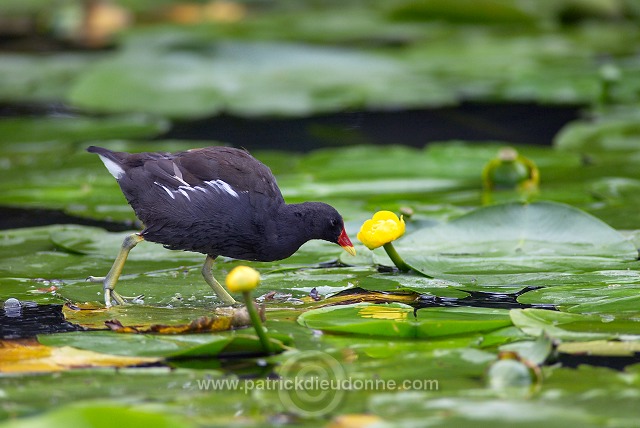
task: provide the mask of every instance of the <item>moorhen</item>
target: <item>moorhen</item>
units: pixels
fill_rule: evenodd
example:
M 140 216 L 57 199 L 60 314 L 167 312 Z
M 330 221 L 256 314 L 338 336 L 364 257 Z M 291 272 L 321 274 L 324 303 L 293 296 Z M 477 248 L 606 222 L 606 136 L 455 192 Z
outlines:
M 318 202 L 308 202 L 297 204 L 286 204 L 270 169 L 244 150 L 227 147 L 210 147 L 174 153 L 134 153 L 116 152 L 92 145 L 86 151 L 98 154 L 108 170 L 116 179 L 127 200 L 144 226 L 143 231 L 127 236 L 113 265 L 106 277 L 89 277 L 90 281 L 103 283 L 105 303 L 107 307 L 111 306 L 113 298 L 118 305 L 126 302 L 114 289 L 130 250 L 142 240 L 163 244 L 167 249 L 192 251 L 207 254 L 202 273 L 207 283 L 225 304 L 234 304 L 234 300 L 213 277 L 211 270 L 214 260 L 219 256 L 255 261 L 274 261 L 289 257 L 304 243 L 313 239 L 320 239 L 338 244 L 351 254 L 355 254 L 354 247 L 345 231 L 343 219 L 332 206 Z

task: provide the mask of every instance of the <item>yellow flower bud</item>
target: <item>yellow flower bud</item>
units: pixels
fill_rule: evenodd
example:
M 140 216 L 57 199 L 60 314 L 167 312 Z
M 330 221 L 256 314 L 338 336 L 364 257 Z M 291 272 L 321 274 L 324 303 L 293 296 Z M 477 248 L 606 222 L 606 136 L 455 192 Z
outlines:
M 402 216 L 400 218 L 392 212 L 388 211 L 379 211 L 370 219 L 365 221 L 356 237 L 366 246 L 372 250 L 397 239 L 405 233 L 405 223 Z
M 260 282 L 260 276 L 259 272 L 252 268 L 247 266 L 237 266 L 226 276 L 226 285 L 230 292 L 245 292 L 250 291 L 256 288 Z
M 483 185 L 486 190 L 503 189 L 533 190 L 537 189 L 539 182 L 539 172 L 537 167 L 533 161 L 521 155 L 514 148 L 506 147 L 500 150 L 497 157 L 486 164 L 482 173 Z

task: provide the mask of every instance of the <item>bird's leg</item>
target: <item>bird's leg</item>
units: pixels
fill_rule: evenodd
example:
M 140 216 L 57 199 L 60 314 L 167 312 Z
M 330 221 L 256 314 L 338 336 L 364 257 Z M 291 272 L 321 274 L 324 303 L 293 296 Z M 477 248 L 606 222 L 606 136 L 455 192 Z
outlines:
M 222 286 L 213 276 L 211 268 L 214 262 L 215 258 L 208 255 L 202 268 L 202 274 L 204 278 L 207 283 L 212 289 L 223 303 L 227 305 L 232 305 L 237 303 L 234 299 Z
M 131 249 L 144 239 L 139 233 L 134 233 L 126 237 L 122 244 L 122 247 L 106 277 L 90 277 L 86 280 L 93 282 L 102 282 L 103 286 L 105 303 L 106 307 L 110 307 L 112 304 L 112 297 L 117 303 L 122 305 L 126 303 L 125 299 L 119 294 L 114 291 L 115 286 L 120 276 L 129 253 Z

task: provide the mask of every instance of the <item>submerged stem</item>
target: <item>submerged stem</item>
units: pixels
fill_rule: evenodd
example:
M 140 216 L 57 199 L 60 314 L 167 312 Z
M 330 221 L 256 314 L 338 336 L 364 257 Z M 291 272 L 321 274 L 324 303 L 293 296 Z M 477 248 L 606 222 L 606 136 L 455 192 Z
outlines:
M 260 317 L 257 311 L 249 291 L 246 291 L 242 293 L 245 301 L 246 307 L 255 330 L 265 351 L 268 355 L 272 355 L 273 353 L 269 339 L 265 330 L 262 325 Z

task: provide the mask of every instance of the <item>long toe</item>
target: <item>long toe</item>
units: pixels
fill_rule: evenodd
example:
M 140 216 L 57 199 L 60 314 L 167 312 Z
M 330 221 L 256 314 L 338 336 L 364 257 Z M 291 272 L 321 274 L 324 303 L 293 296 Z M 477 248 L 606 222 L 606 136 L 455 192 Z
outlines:
M 139 304 L 144 303 L 144 299 L 145 295 L 143 294 L 135 296 L 124 296 L 113 290 L 111 290 L 110 295 L 112 299 L 111 303 L 116 305 Z

